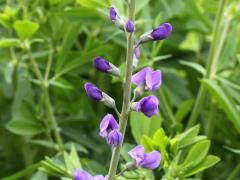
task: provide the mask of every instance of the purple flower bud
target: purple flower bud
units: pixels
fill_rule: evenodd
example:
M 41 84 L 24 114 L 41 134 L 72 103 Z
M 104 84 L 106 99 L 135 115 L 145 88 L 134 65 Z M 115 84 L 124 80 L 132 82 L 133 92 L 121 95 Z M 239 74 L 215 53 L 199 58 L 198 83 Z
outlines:
M 93 178 L 89 173 L 83 170 L 75 170 L 74 173 L 74 180 L 92 180 Z
M 132 76 L 132 83 L 137 84 L 135 85 L 139 86 L 143 85 L 146 91 L 147 90 L 154 91 L 160 88 L 162 81 L 161 71 L 159 70 L 153 71 L 150 67 L 146 67 L 137 73 Z
M 145 151 L 144 147 L 141 145 L 139 145 L 127 153 L 133 158 L 135 162 L 135 165 L 137 168 L 141 167 L 149 169 L 153 169 L 157 168 L 160 164 L 161 158 L 161 154 L 157 151 L 153 151 L 147 154 Z
M 133 22 L 129 19 L 126 23 L 125 28 L 127 32 L 134 32 L 135 30 L 135 26 Z
M 120 70 L 115 66 L 109 62 L 104 59 L 100 57 L 96 57 L 93 62 L 94 67 L 99 71 L 102 72 L 109 73 L 116 76 L 120 76 Z
M 141 112 L 145 114 L 148 117 L 150 117 L 154 115 L 158 114 L 158 106 L 159 102 L 156 96 L 150 95 L 152 96 L 148 96 L 143 98 L 138 102 L 133 103 L 132 105 L 132 109 L 137 112 Z
M 109 11 L 109 15 L 111 20 L 114 21 L 117 19 L 117 12 L 115 8 L 114 7 L 110 7 Z
M 138 41 L 136 46 L 140 46 L 139 45 L 144 43 L 150 41 L 162 40 L 167 38 L 171 35 L 172 29 L 172 25 L 169 23 L 165 23 L 161 25 L 157 28 L 151 31 L 147 32 L 140 36 L 140 37 L 139 41 Z
M 154 40 L 160 40 L 165 39 L 170 36 L 170 35 L 172 31 L 172 25 L 168 23 L 165 23 L 163 24 L 157 28 L 152 31 L 151 35 Z
M 122 139 L 122 135 L 120 131 L 116 129 L 115 129 L 111 131 L 108 136 L 108 144 L 112 144 L 114 148 L 115 147 L 116 147 L 121 143 Z
M 119 125 L 118 127 L 118 124 L 112 114 L 107 114 L 102 120 L 100 124 L 100 133 L 99 133 L 102 138 L 106 138 L 111 131 L 115 129 L 118 129 Z
M 136 68 L 137 67 L 140 56 L 140 49 L 138 45 L 135 49 L 135 51 L 133 57 L 133 67 Z
M 97 88 L 94 84 L 87 82 L 89 83 L 85 83 L 84 87 L 85 87 L 86 92 L 89 97 L 98 102 L 102 100 L 103 98 L 102 91 Z
M 107 106 L 111 108 L 115 108 L 115 103 L 114 99 L 109 96 L 105 93 L 98 89 L 94 84 L 87 82 L 84 86 L 87 94 L 89 97 L 98 102 L 102 102 L 103 103 Z

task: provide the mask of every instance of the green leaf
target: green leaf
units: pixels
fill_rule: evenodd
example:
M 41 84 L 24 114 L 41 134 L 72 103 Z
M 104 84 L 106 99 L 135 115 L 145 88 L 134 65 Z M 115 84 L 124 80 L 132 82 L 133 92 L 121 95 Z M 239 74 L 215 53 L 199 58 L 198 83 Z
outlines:
M 200 125 L 197 125 L 193 127 L 184 132 L 176 137 L 178 141 L 179 148 L 183 148 L 192 144 L 194 140 L 194 139 L 198 134 L 200 129 Z
M 190 150 L 184 162 L 183 163 L 183 167 L 194 167 L 200 163 L 202 161 L 203 161 L 207 154 L 210 146 L 210 142 L 209 140 L 205 140 L 203 141 L 202 141 L 194 145 Z
M 240 154 L 240 149 L 237 149 L 226 146 L 223 147 L 230 151 L 237 154 Z
M 217 84 L 215 80 L 210 80 L 203 79 L 202 82 L 210 92 L 212 95 L 216 100 L 228 116 L 230 120 L 231 120 L 238 132 L 240 132 L 240 115 L 235 104 L 231 101 L 231 97 L 228 96 L 221 87 Z
M 39 28 L 39 24 L 36 23 L 31 21 L 25 20 L 16 20 L 14 24 L 14 28 L 16 32 L 20 39 L 24 40 L 29 38 L 35 33 L 36 33 Z
M 212 155 L 208 155 L 202 162 L 192 169 L 187 172 L 186 171 L 185 177 L 191 176 L 200 172 L 208 168 L 213 166 L 220 161 L 220 160 L 221 159 L 216 156 Z
M 2 39 L 0 39 L 0 48 L 9 47 L 16 46 L 14 47 L 19 47 L 21 42 L 20 41 L 19 39 L 13 38 L 6 38 L 8 39 L 4 38 Z
M 13 133 L 19 135 L 27 135 L 25 136 L 35 135 L 39 134 L 43 132 L 43 129 L 41 124 L 35 121 L 21 120 L 11 120 L 7 125 L 7 129 Z
M 176 121 L 181 122 L 186 116 L 190 111 L 192 107 L 194 100 L 192 99 L 185 101 L 181 104 L 176 113 L 175 116 Z
M 190 62 L 181 60 L 180 63 L 181 64 L 192 68 L 204 76 L 206 73 L 206 69 L 202 66 L 194 62 Z
M 131 127 L 132 133 L 136 142 L 139 144 L 143 135 L 148 135 L 146 136 L 152 137 L 156 130 L 160 128 L 161 124 L 161 117 L 160 115 L 154 116 L 151 118 L 147 118 L 144 114 L 136 112 L 132 112 L 131 115 L 130 123 Z

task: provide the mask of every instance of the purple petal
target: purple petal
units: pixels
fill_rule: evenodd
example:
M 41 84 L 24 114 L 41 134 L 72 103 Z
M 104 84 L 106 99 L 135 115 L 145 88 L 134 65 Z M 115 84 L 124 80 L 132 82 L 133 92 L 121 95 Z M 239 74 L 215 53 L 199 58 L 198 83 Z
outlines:
M 144 159 L 146 155 L 144 147 L 141 145 L 136 146 L 135 148 L 128 152 L 128 153 L 135 161 L 137 167 L 140 167 L 142 162 L 143 162 Z
M 115 8 L 114 7 L 110 7 L 109 11 L 109 15 L 111 20 L 114 21 L 117 19 L 117 12 Z
M 112 114 L 107 114 L 102 120 L 100 124 L 100 136 L 103 138 L 105 138 L 111 130 L 116 129 L 118 129 L 118 124 Z
M 133 22 L 129 19 L 126 24 L 125 27 L 126 31 L 129 32 L 134 32 L 135 30 L 135 26 Z
M 140 100 L 140 104 L 141 112 L 142 112 L 148 117 L 150 117 L 157 114 L 158 112 L 158 106 L 159 102 L 157 98 L 158 97 L 152 96 L 147 96 Z
M 104 72 L 106 72 L 111 69 L 110 63 L 104 59 L 100 57 L 96 57 L 93 62 L 94 67 L 99 71 Z
M 155 91 L 155 90 L 159 89 L 160 86 L 162 81 L 161 78 L 161 71 L 159 70 L 155 71 L 150 72 L 150 70 L 146 75 L 146 83 L 147 89 L 151 91 Z
M 137 46 L 134 53 L 135 56 L 138 60 L 140 57 L 140 50 L 139 46 Z
M 89 173 L 83 170 L 75 170 L 74 173 L 74 180 L 92 180 L 93 178 Z
M 137 73 L 132 76 L 132 83 L 134 83 L 136 85 L 140 85 L 145 82 L 146 74 L 148 71 L 152 71 L 150 67 L 147 67 L 143 69 Z
M 142 167 L 150 169 L 154 169 L 158 167 L 160 164 L 161 158 L 161 154 L 157 151 L 153 151 L 148 154 L 146 156 L 142 164 Z
M 116 129 L 115 129 L 111 131 L 108 136 L 108 144 L 112 144 L 115 148 L 116 147 L 121 143 L 122 139 L 122 135 L 120 131 Z
M 154 40 L 159 40 L 166 39 L 169 35 L 170 37 L 170 35 L 172 31 L 172 25 L 168 23 L 165 23 L 161 25 L 157 28 L 152 31 L 151 35 Z
M 98 102 L 99 101 L 101 101 L 102 97 L 102 91 L 97 88 L 94 84 L 87 82 L 89 83 L 85 83 L 84 87 L 85 87 L 86 92 L 89 97 Z

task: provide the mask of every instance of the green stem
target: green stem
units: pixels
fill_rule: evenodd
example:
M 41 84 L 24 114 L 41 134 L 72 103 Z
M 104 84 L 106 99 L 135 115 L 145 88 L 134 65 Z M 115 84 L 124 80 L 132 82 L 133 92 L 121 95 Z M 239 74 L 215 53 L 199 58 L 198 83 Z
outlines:
M 124 88 L 123 103 L 120 121 L 119 125 L 119 129 L 122 134 L 124 140 L 124 138 L 125 132 L 129 115 L 130 108 L 131 94 L 131 81 L 133 68 L 132 70 L 133 63 L 134 43 L 134 33 L 129 33 L 127 40 L 127 55 L 126 64 L 127 62 L 126 69 L 126 74 Z M 115 178 L 121 150 L 122 146 L 123 140 L 122 141 L 118 147 L 113 150 L 108 176 L 109 180 L 114 180 Z M 131 0 L 129 6 L 129 19 L 133 21 L 134 23 L 135 15 L 135 0 Z
M 46 108 L 48 112 L 48 117 L 51 127 L 52 130 L 55 138 L 55 140 L 58 145 L 59 151 L 62 152 L 64 150 L 63 143 L 59 130 L 59 128 L 55 118 L 53 109 L 50 101 L 49 92 L 47 87 L 44 87 L 43 91 L 44 95 L 45 102 Z
M 216 17 L 213 33 L 213 40 L 211 44 L 208 61 L 207 60 L 207 65 L 205 78 L 209 79 L 210 78 L 214 77 L 216 71 L 217 63 L 218 63 L 220 54 L 223 46 L 223 42 L 225 41 L 226 36 L 221 36 L 221 35 L 224 31 L 221 27 L 222 21 L 224 17 L 224 8 L 226 4 L 227 0 L 220 0 L 219 5 L 218 11 Z M 195 124 L 196 124 L 197 119 L 202 109 L 204 101 L 206 97 L 207 93 L 207 91 L 203 85 L 204 84 L 201 84 L 200 89 L 197 96 L 195 104 L 188 123 L 186 127 L 187 129 L 191 127 Z

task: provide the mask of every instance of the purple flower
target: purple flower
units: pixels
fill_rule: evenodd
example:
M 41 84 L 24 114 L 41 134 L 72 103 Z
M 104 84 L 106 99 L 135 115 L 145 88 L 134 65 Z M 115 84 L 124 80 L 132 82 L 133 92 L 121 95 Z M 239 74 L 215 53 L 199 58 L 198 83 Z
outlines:
M 125 28 L 127 32 L 134 32 L 135 30 L 135 26 L 133 22 L 129 19 L 126 23 Z
M 146 67 L 134 75 L 132 77 L 132 82 L 138 86 L 144 85 L 143 86 L 145 89 L 146 90 L 154 91 L 158 89 L 159 89 L 160 86 L 162 81 L 161 75 L 161 71 L 159 70 L 153 71 L 150 67 Z
M 138 45 L 135 49 L 135 51 L 133 57 L 133 67 L 136 68 L 137 67 L 140 56 L 140 49 Z
M 87 172 L 83 170 L 75 170 L 74 173 L 74 180 L 93 180 L 93 177 Z
M 103 98 L 102 91 L 97 88 L 94 84 L 87 82 L 87 84 L 86 82 L 84 86 L 86 91 L 86 92 L 89 97 L 98 102 L 102 100 Z
M 117 19 L 117 12 L 115 8 L 114 7 L 110 7 L 109 11 L 109 15 L 111 20 L 114 21 Z
M 139 45 L 144 43 L 150 41 L 162 40 L 167 38 L 171 35 L 172 29 L 172 25 L 169 23 L 165 23 L 161 25 L 157 28 L 148 32 L 147 32 L 140 36 L 140 38 L 136 45 L 136 46 L 140 46 Z
M 160 26 L 152 31 L 151 35 L 154 40 L 160 40 L 165 39 L 170 36 L 170 35 L 172 31 L 172 25 L 168 23 L 165 23 L 161 25 Z
M 132 105 L 132 109 L 137 112 L 141 112 L 145 114 L 148 117 L 150 117 L 154 115 L 158 114 L 158 106 L 159 102 L 156 96 L 150 95 L 152 96 L 148 96 L 143 98 L 138 102 L 133 103 Z
M 115 129 L 118 129 L 119 126 L 112 114 L 107 114 L 102 120 L 100 124 L 100 133 L 99 133 L 102 138 L 106 138 L 111 131 Z
M 122 140 L 122 136 L 121 132 L 117 129 L 115 129 L 111 131 L 108 136 L 108 144 L 112 144 L 114 148 L 115 147 L 116 147 L 120 144 Z
M 127 153 L 133 158 L 135 162 L 135 165 L 137 168 L 141 167 L 149 169 L 153 169 L 157 168 L 160 164 L 161 158 L 161 154 L 157 151 L 153 151 L 147 154 L 145 151 L 144 147 L 141 145 L 139 145 Z
M 99 71 L 102 72 L 109 73 L 116 76 L 120 76 L 120 70 L 115 66 L 109 62 L 104 59 L 100 57 L 96 57 L 93 62 L 94 67 Z

